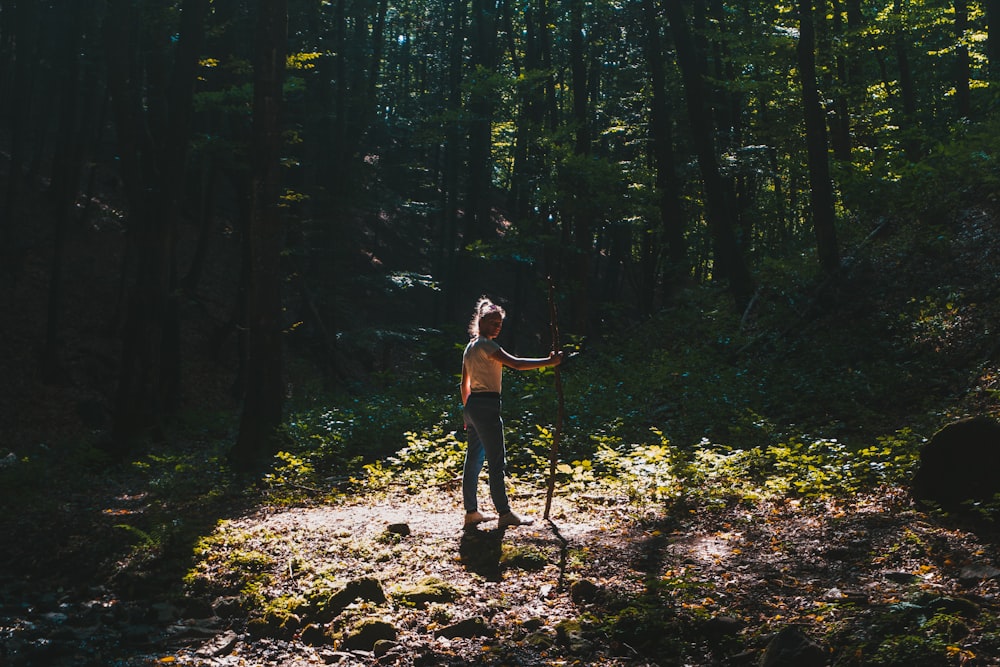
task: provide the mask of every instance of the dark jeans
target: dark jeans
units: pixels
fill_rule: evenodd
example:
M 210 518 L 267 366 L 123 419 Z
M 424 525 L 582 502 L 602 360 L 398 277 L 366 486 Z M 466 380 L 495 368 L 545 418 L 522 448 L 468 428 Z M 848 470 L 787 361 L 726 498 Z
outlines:
M 484 460 L 488 463 L 488 471 L 490 495 L 496 510 L 500 515 L 509 512 L 510 508 L 505 486 L 505 449 L 502 418 L 500 414 L 501 400 L 497 395 L 482 396 L 474 393 L 467 400 L 464 411 L 464 417 L 467 428 L 467 449 L 463 472 L 463 501 L 466 512 L 478 511 L 477 491 L 479 474 L 483 466 Z

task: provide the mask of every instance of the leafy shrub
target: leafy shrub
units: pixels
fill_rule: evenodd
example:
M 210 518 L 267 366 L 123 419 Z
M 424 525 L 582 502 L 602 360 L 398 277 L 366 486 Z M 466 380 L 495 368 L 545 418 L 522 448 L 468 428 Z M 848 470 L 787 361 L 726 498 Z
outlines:
M 390 483 L 402 484 L 417 489 L 431 485 L 444 483 L 461 475 L 465 449 L 456 432 L 443 432 L 436 430 L 432 433 L 421 435 L 413 432 L 405 433 L 405 445 L 392 456 L 388 457 L 384 461 L 378 461 L 365 465 L 369 485 L 378 489 Z
M 912 634 L 892 636 L 883 640 L 867 664 L 880 667 L 939 667 L 952 663 L 948 658 L 962 651 L 956 647 L 951 647 L 939 637 Z

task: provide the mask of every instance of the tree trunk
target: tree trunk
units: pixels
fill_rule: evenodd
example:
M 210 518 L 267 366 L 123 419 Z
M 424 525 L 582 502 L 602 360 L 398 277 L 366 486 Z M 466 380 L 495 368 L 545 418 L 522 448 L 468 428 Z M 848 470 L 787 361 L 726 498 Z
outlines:
M 348 155 L 347 151 L 349 119 L 348 98 L 347 24 L 346 9 L 347 0 L 335 0 L 334 11 L 334 43 L 335 55 L 334 76 L 333 125 L 331 153 L 332 157 L 332 176 L 331 187 L 335 202 L 341 203 L 349 191 L 347 185 Z M 262 12 L 267 0 L 259 1 Z M 288 0 L 278 0 L 283 3 Z
M 850 114 L 849 91 L 850 53 L 842 52 L 835 56 L 834 66 L 837 82 L 837 89 L 832 102 L 833 115 L 830 119 L 830 143 L 835 158 L 843 162 L 849 162 L 851 158 Z M 844 31 L 843 9 L 839 0 L 833 0 L 833 35 L 835 39 L 842 38 Z
M 984 0 L 987 28 L 987 43 L 986 47 L 988 63 L 988 74 L 991 81 L 995 82 L 1000 81 L 1000 0 Z
M 233 398 L 238 402 L 242 401 L 247 385 L 247 370 L 249 362 L 249 315 L 248 311 L 253 277 L 253 248 L 250 236 L 252 195 L 250 179 L 240 176 L 234 184 L 237 195 L 236 227 L 240 246 L 240 264 L 234 308 L 228 321 L 220 327 L 215 337 L 214 349 L 217 356 L 222 357 L 222 350 L 230 336 L 235 335 L 236 369 L 230 391 Z
M 661 254 L 665 253 L 668 264 L 665 278 L 668 287 L 676 286 L 688 272 L 686 242 L 684 236 L 684 218 L 681 203 L 679 186 L 674 163 L 672 123 L 669 97 L 667 93 L 661 24 L 654 0 L 644 0 L 643 13 L 647 31 L 646 54 L 652 93 L 650 114 L 651 154 L 658 197 L 658 234 L 651 228 L 643 229 L 641 243 L 641 260 L 639 286 L 640 312 L 649 313 L 653 310 L 657 279 L 657 268 Z M 660 248 L 661 238 L 664 248 Z
M 203 162 L 201 166 L 202 172 L 199 179 L 197 198 L 197 217 L 199 233 L 196 248 L 187 273 L 181 283 L 184 292 L 190 295 L 196 293 L 205 267 L 214 230 L 212 223 L 215 192 L 215 185 L 218 174 L 218 169 L 213 156 L 206 153 L 202 158 Z
M 717 86 L 719 112 L 717 124 L 721 135 L 728 139 L 726 149 L 738 148 L 743 145 L 744 123 L 743 108 L 744 104 L 737 80 L 738 76 L 734 64 L 736 60 L 733 53 L 730 35 L 742 33 L 742 28 L 737 25 L 732 25 L 731 12 L 721 0 L 708 0 L 707 17 L 713 26 L 711 45 L 715 67 L 714 77 L 719 81 L 737 84 L 730 86 Z
M 135 49 L 132 3 L 126 0 L 109 1 L 106 43 L 108 47 L 109 88 L 112 94 L 122 168 L 129 205 L 129 229 L 135 274 L 126 300 L 119 384 L 112 438 L 115 451 L 125 454 L 139 437 L 157 431 L 177 407 L 180 392 L 179 307 L 175 291 L 176 277 L 174 250 L 177 203 L 183 190 L 183 175 L 192 115 L 192 105 L 204 20 L 210 0 L 184 0 L 176 35 L 159 32 L 141 55 Z M 172 69 L 167 66 L 167 52 L 174 49 Z M 141 87 L 135 76 L 145 79 L 146 87 Z
M 468 135 L 468 186 L 466 206 L 468 220 L 465 228 L 469 240 L 487 239 L 494 231 L 492 221 L 492 161 L 492 121 L 494 110 L 494 86 L 491 79 L 496 69 L 496 18 L 493 3 L 488 0 L 472 0 L 471 30 L 472 44 L 470 85 L 468 107 L 469 122 Z
M 846 163 L 851 161 L 855 140 L 852 136 L 852 116 L 864 94 L 863 90 L 864 80 L 862 59 L 858 47 L 853 44 L 862 30 L 863 18 L 859 0 L 847 0 L 842 4 L 839 0 L 835 0 L 834 7 L 835 37 L 840 36 L 846 31 L 847 35 L 845 42 L 851 46 L 840 53 L 836 58 L 835 64 L 839 88 L 834 101 L 835 115 L 831 122 L 831 145 L 835 158 Z
M 914 135 L 917 131 L 916 122 L 917 100 L 916 89 L 909 58 L 909 53 L 911 38 L 906 28 L 907 20 L 904 4 L 904 0 L 894 0 L 893 11 L 896 17 L 897 32 L 894 37 L 894 43 L 898 69 L 899 84 L 901 107 L 899 111 L 900 119 L 899 125 L 904 136 L 903 147 L 907 157 L 912 162 L 916 162 L 922 155 L 920 143 Z
M 710 123 L 705 86 L 705 72 L 694 44 L 681 3 L 675 0 L 664 0 L 664 6 L 674 39 L 678 62 L 682 75 L 690 124 L 703 183 L 707 222 L 713 242 L 714 267 L 713 278 L 726 280 L 737 307 L 742 308 L 748 303 L 754 291 L 754 282 L 741 251 L 734 231 L 732 194 L 720 172 L 715 148 L 714 129 Z
M 284 245 L 284 223 L 279 205 L 280 177 L 282 89 L 284 84 L 287 32 L 287 0 L 261 0 L 258 6 L 259 13 L 255 43 L 252 156 L 252 196 L 250 235 L 252 258 L 252 275 L 249 299 L 249 352 L 246 389 L 238 438 L 230 453 L 230 460 L 238 470 L 256 470 L 280 449 L 284 396 L 282 340 L 281 256 Z
M 38 41 L 39 21 L 41 5 L 28 1 L 19 1 L 13 10 L 14 18 L 14 35 L 12 84 L 7 99 L 9 106 L 9 124 L 10 156 L 8 170 L 7 186 L 0 215 L 0 259 L 4 265 L 3 269 L 14 283 L 19 278 L 22 251 L 22 243 L 18 240 L 19 234 L 18 226 L 15 221 L 20 205 L 20 193 L 25 181 L 25 166 L 28 160 L 30 128 L 33 111 L 35 70 L 39 60 L 36 54 Z
M 572 124 L 575 129 L 574 152 L 577 156 L 588 157 L 591 153 L 591 135 L 588 99 L 588 75 L 585 56 L 584 33 L 583 0 L 570 0 L 570 57 L 572 88 Z M 573 283 L 572 298 L 572 314 L 576 332 L 587 333 L 589 326 L 591 290 L 590 281 L 590 271 L 594 245 L 592 236 L 595 223 L 595 209 L 592 205 L 575 208 L 572 214 L 573 251 L 570 256 Z M 586 193 L 578 192 L 573 196 L 586 197 Z
M 362 130 L 367 132 L 378 116 L 378 88 L 385 46 L 384 32 L 388 7 L 388 0 L 377 0 L 376 15 L 372 18 L 371 55 L 369 70 L 366 84 L 365 103 L 362 118 Z
M 359 157 L 359 150 L 376 117 L 377 92 L 384 48 L 384 32 L 388 0 L 377 0 L 372 4 L 355 2 L 349 3 L 353 13 L 347 17 L 347 21 L 355 29 L 346 44 L 346 61 L 350 82 L 347 86 L 346 110 L 346 144 L 342 151 L 345 161 L 346 175 L 349 179 L 344 186 L 353 190 L 356 180 L 348 177 L 355 172 L 353 165 Z M 374 9 L 374 15 L 367 14 L 370 9 Z
M 50 189 L 54 223 L 47 306 L 47 314 L 42 357 L 43 374 L 51 379 L 59 368 L 58 353 L 63 294 L 62 274 L 63 270 L 63 254 L 71 209 L 77 189 L 82 162 L 82 154 L 78 130 L 79 74 L 79 55 L 84 20 L 90 9 L 86 0 L 75 0 L 71 9 L 56 17 L 61 20 L 59 42 L 63 48 L 57 55 L 59 66 L 59 105 L 58 137 Z
M 969 28 L 969 14 L 968 5 L 965 0 L 954 0 L 956 44 L 957 42 L 956 55 L 955 88 L 956 110 L 960 118 L 970 118 L 972 114 L 970 86 L 971 71 L 970 56 L 966 34 Z
M 806 133 L 808 168 L 810 179 L 810 199 L 819 260 L 822 269 L 828 274 L 833 272 L 841 265 L 835 229 L 835 213 L 832 181 L 830 173 L 826 130 L 825 115 L 817 87 L 816 77 L 814 16 L 812 0 L 799 0 L 800 32 L 797 57 L 801 83 Z
M 456 118 L 461 114 L 462 104 L 463 60 L 463 36 L 466 30 L 466 1 L 451 4 L 451 24 L 450 29 L 447 98 L 446 104 L 451 120 L 446 124 L 443 154 L 441 200 L 441 231 L 437 253 L 438 275 L 444 276 L 442 302 L 436 310 L 438 316 L 450 320 L 456 313 L 458 265 L 460 256 L 459 220 L 460 196 L 459 176 L 462 158 L 461 128 Z
M 537 78 L 541 69 L 541 42 L 540 32 L 543 28 L 537 24 L 534 2 L 529 2 L 525 8 L 523 17 L 524 29 L 523 67 L 519 64 L 515 71 L 520 83 L 518 87 L 518 117 L 513 158 L 514 162 L 508 207 L 513 212 L 514 218 L 526 225 L 531 217 L 532 189 L 538 175 L 537 152 L 538 141 L 544 118 L 544 88 Z M 507 29 L 513 32 L 513 23 Z
M 642 15 L 646 30 L 645 53 L 651 88 L 649 129 L 651 141 L 650 146 L 650 161 L 655 172 L 654 180 L 659 198 L 658 225 L 645 224 L 640 232 L 638 277 L 637 281 L 638 311 L 646 316 L 653 312 L 660 257 L 665 252 L 670 253 L 673 248 L 667 236 L 671 221 L 667 209 L 667 190 L 672 169 L 672 136 L 666 94 L 662 44 L 659 18 L 654 0 L 644 0 Z M 670 267 L 674 268 L 675 264 L 671 256 Z M 661 230 L 661 234 L 656 234 L 654 228 Z

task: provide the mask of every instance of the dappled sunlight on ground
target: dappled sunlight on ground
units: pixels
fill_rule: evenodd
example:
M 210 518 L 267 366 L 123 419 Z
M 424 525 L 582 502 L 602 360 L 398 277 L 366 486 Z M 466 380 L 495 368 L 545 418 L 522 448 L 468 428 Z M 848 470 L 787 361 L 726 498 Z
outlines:
M 462 511 L 454 493 L 390 494 L 364 502 L 268 510 L 219 526 L 222 533 L 267 536 L 251 545 L 274 554 L 276 564 L 270 596 L 305 590 L 316 576 L 375 577 L 385 588 L 390 601 L 377 612 L 399 629 L 398 645 L 406 649 L 387 664 L 408 665 L 418 656 L 452 665 L 491 655 L 492 664 L 506 664 L 502 645 L 522 650 L 529 635 L 556 637 L 558 625 L 647 594 L 693 623 L 723 615 L 751 631 L 746 641 L 794 622 L 819 634 L 856 632 L 903 601 L 996 596 L 997 582 L 968 576 L 970 566 L 993 567 L 995 547 L 980 543 L 968 532 L 939 525 L 911 505 L 899 490 L 885 490 L 840 503 L 783 499 L 671 516 L 670 512 L 614 512 L 592 505 L 585 511 L 569 497 L 555 497 L 552 525 L 535 515 L 536 525 L 498 532 L 491 523 L 466 533 L 461 530 Z M 432 576 L 455 586 L 460 594 L 451 602 L 414 608 L 393 600 L 402 586 Z M 303 650 L 318 660 L 348 659 L 336 645 L 297 647 L 293 636 L 291 643 L 257 639 L 252 650 L 269 655 L 270 664 L 281 664 L 282 654 L 301 659 Z M 461 639 L 434 636 L 447 623 L 474 617 L 486 618 L 496 636 Z M 246 652 L 234 651 L 210 664 L 229 665 L 247 658 Z M 517 507 L 532 515 L 538 496 L 520 496 Z M 602 664 L 628 664 L 630 659 L 601 652 Z M 197 647 L 176 652 L 177 660 L 188 664 Z M 529 651 L 518 660 L 533 665 L 541 656 Z M 388 536 L 405 524 L 405 535 Z
M 273 598 L 307 590 L 322 576 L 343 582 L 367 576 L 380 580 L 390 600 L 380 617 L 390 619 L 401 631 L 400 639 L 409 652 L 441 654 L 444 661 L 472 650 L 472 656 L 481 653 L 483 640 L 457 640 L 434 636 L 434 629 L 456 620 L 478 616 L 486 617 L 492 626 L 516 632 L 529 619 L 531 627 L 546 627 L 577 614 L 565 593 L 564 571 L 569 548 L 579 550 L 573 559 L 576 567 L 597 535 L 619 539 L 607 525 L 574 522 L 572 503 L 554 500 L 551 524 L 533 512 L 532 502 L 521 498 L 519 505 L 536 524 L 498 531 L 494 520 L 469 531 L 462 531 L 463 512 L 454 494 L 416 494 L 388 494 L 382 498 L 308 507 L 273 508 L 221 523 L 213 537 L 213 559 L 232 560 L 240 550 L 268 555 L 260 558 L 272 571 L 267 595 Z M 399 588 L 429 577 L 439 579 L 458 589 L 459 597 L 444 610 L 438 605 L 416 608 L 391 602 Z M 346 659 L 331 646 L 293 646 L 263 637 L 253 644 L 271 664 L 287 664 L 281 660 L 328 661 Z M 213 648 L 207 643 L 177 651 L 172 657 L 180 664 L 236 665 L 247 659 L 246 652 L 226 646 L 226 655 L 215 656 L 210 664 L 202 662 Z
M 668 549 L 671 554 L 682 559 L 687 559 L 700 564 L 720 564 L 738 549 L 743 537 L 741 533 L 723 532 L 722 533 L 691 535 L 693 536 L 680 536 L 672 540 Z

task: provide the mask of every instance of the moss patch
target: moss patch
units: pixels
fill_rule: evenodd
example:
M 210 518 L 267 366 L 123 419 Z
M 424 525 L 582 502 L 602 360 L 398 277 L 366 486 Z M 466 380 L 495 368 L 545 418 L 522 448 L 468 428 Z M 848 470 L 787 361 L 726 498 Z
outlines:
M 394 598 L 401 603 L 418 607 L 422 607 L 432 602 L 452 602 L 459 596 L 460 591 L 449 583 L 435 577 L 427 577 L 410 586 L 400 585 L 394 594 Z

